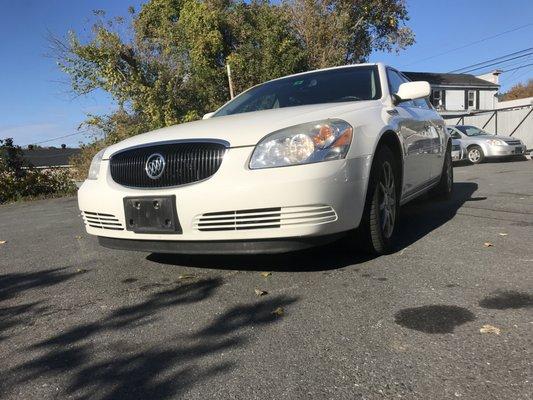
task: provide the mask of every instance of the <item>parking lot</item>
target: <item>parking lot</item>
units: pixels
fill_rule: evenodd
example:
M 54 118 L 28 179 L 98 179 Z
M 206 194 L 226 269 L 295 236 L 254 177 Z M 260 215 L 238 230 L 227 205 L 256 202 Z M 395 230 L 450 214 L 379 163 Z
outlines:
M 456 167 L 454 195 L 452 201 L 419 200 L 402 208 L 401 244 L 392 255 L 372 259 L 347 253 L 335 245 L 295 254 L 272 256 L 173 256 L 106 250 L 84 233 L 75 198 L 53 199 L 0 206 L 0 260 L 0 397 L 8 399 L 51 399 L 76 398 L 99 399 L 376 399 L 393 398 L 426 399 L 528 399 L 533 392 L 531 359 L 533 318 L 533 160 L 518 162 L 498 162 Z

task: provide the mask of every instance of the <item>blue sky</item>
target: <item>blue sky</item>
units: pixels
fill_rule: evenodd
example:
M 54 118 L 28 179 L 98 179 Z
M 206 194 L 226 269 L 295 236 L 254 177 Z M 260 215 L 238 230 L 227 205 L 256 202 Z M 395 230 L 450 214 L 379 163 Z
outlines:
M 53 59 L 45 56 L 48 52 L 47 31 L 60 36 L 71 30 L 82 33 L 87 33 L 93 9 L 105 9 L 110 16 L 125 15 L 130 4 L 138 10 L 142 0 L 45 0 L 0 0 L 0 89 L 0 138 L 13 137 L 18 144 L 25 145 L 76 133 L 79 125 L 86 117 L 86 113 L 103 114 L 113 109 L 114 105 L 110 98 L 103 93 L 96 93 L 87 97 L 74 97 L 69 91 L 65 75 L 59 71 Z M 398 54 L 376 53 L 371 55 L 370 61 L 382 61 L 404 70 L 445 72 L 528 48 L 533 46 L 533 0 L 407 0 L 410 18 L 408 25 L 415 31 L 417 44 Z M 501 79 L 504 89 L 517 82 L 533 78 L 533 66 L 528 66 L 502 75 Z M 59 146 L 62 142 L 72 147 L 87 139 L 83 133 L 42 144 Z M 532 55 L 530 59 L 519 59 L 509 63 L 510 68 L 533 63 Z M 480 43 L 469 44 L 528 24 L 527 26 Z

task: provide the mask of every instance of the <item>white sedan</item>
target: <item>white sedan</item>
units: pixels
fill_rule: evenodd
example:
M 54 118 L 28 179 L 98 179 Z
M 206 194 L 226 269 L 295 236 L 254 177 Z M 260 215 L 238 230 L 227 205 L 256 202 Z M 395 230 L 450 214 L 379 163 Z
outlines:
M 88 233 L 97 236 L 101 245 L 112 248 L 154 252 L 189 253 L 255 253 L 284 252 L 332 242 L 346 235 L 352 248 L 378 254 L 390 252 L 397 237 L 399 206 L 430 190 L 442 196 L 450 196 L 453 184 L 450 137 L 441 118 L 427 100 L 430 90 L 428 82 L 411 82 L 397 70 L 379 63 L 354 65 L 307 72 L 270 81 L 247 90 L 202 120 L 169 127 L 129 138 L 98 153 L 91 164 L 89 175 L 79 191 L 79 205 Z

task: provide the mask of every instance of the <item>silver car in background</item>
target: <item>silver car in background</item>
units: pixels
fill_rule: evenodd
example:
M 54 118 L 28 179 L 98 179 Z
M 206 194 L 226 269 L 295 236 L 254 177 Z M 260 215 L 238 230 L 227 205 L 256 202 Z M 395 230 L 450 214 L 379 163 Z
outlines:
M 527 148 L 521 140 L 508 136 L 493 135 L 474 126 L 462 125 L 455 125 L 453 126 L 447 126 L 447 129 L 453 139 L 459 139 L 465 145 L 467 152 L 467 158 L 471 163 L 476 164 L 480 163 L 486 158 L 495 157 L 524 156 Z

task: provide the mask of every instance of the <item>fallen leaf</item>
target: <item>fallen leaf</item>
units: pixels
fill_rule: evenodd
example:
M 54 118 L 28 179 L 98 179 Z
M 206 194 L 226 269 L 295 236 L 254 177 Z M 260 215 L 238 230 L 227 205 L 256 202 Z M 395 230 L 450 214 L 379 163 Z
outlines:
M 0 240 L 0 244 L 4 244 L 8 241 L 5 240 Z
M 506 236 L 509 234 L 507 233 L 499 233 L 499 236 Z
M 486 247 L 493 247 L 493 244 L 490 242 L 485 242 L 484 245 Z
M 279 307 L 275 309 L 272 313 L 272 314 L 277 316 L 280 317 L 284 315 L 284 309 L 281 307 Z
M 80 236 L 75 236 L 75 239 L 79 240 L 83 237 Z
M 82 268 L 80 268 L 76 269 L 76 272 L 79 273 L 83 273 L 87 272 L 87 270 Z
M 254 289 L 254 291 L 257 297 L 258 296 L 263 296 L 268 294 L 268 292 L 264 290 L 259 289 L 255 288 L 257 289 Z
M 261 272 L 260 274 L 261 276 L 266 278 L 267 277 L 271 276 L 273 274 L 270 272 Z
M 179 280 L 190 279 L 195 278 L 195 275 L 191 274 L 180 274 L 178 277 Z
M 486 324 L 487 325 L 483 325 L 480 329 L 480 333 L 485 334 L 485 333 L 489 334 L 493 334 L 500 335 L 500 329 L 494 326 Z

